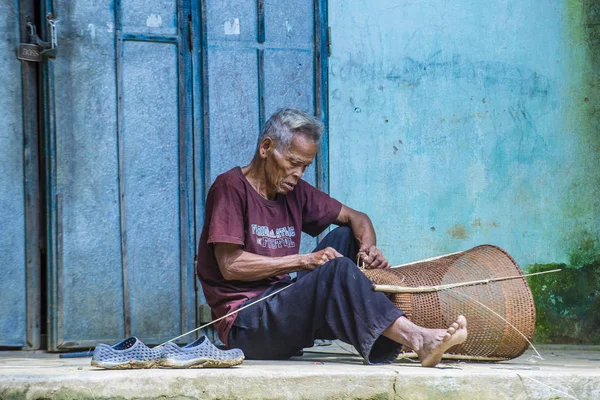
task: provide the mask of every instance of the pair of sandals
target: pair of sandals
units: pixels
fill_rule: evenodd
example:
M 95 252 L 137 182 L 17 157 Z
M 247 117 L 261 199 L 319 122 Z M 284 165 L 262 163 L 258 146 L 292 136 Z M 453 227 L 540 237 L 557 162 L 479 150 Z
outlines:
M 144 369 L 160 367 L 173 368 L 223 368 L 235 366 L 241 364 L 245 358 L 241 349 L 220 350 L 211 343 L 206 336 L 202 336 L 198 339 L 182 348 L 170 342 L 163 345 L 151 348 L 135 337 L 128 338 L 112 346 L 104 344 L 98 344 L 94 350 L 91 365 L 95 367 L 107 369 Z

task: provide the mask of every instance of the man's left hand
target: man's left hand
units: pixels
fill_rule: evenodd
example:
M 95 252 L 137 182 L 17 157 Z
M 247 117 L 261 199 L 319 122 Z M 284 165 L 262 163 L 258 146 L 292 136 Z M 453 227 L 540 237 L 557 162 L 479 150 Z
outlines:
M 367 269 L 387 269 L 391 267 L 391 265 L 383 255 L 382 251 L 375 246 L 365 246 L 360 249 L 358 253 L 359 258 L 363 261 Z

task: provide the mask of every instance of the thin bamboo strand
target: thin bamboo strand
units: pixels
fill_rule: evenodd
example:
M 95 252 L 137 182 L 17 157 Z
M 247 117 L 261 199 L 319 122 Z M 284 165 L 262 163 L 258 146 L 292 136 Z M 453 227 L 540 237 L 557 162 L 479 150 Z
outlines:
M 451 289 L 459 287 L 469 286 L 494 282 L 516 279 L 532 276 L 562 271 L 560 269 L 556 269 L 554 270 L 534 273 L 507 277 L 496 278 L 457 283 L 442 285 L 411 287 L 395 285 L 382 285 L 374 284 L 373 287 L 374 291 L 393 293 L 424 293 L 433 292 Z
M 564 391 L 557 389 L 545 383 L 539 381 L 533 378 L 526 375 L 523 375 L 517 374 L 520 378 L 524 377 L 550 389 L 562 394 L 572 399 L 577 400 L 579 400 L 577 398 Z
M 294 285 L 293 283 L 280 289 L 250 304 L 244 306 L 210 322 L 183 334 L 169 340 L 155 347 L 163 346 L 168 343 L 183 337 L 209 326 L 227 317 L 235 314 L 247 308 L 265 300 Z
M 450 253 L 448 254 L 430 258 L 424 260 L 416 261 L 400 265 L 390 267 L 393 268 L 398 268 L 416 264 L 421 263 L 433 261 L 441 258 L 450 256 L 455 255 L 461 253 L 465 252 L 464 251 L 460 251 L 458 252 Z
M 507 358 L 497 357 L 476 356 L 457 354 L 443 354 L 442 359 L 450 360 L 481 361 L 505 361 Z M 414 352 L 406 352 L 400 354 L 397 359 L 405 359 L 405 358 L 409 359 L 418 358 L 418 355 Z
M 495 311 L 490 308 L 476 299 L 470 296 L 460 292 L 456 291 L 450 291 L 449 293 L 453 294 L 457 294 L 467 298 L 473 301 L 486 309 L 501 319 L 511 327 L 523 337 L 532 348 L 540 359 L 544 361 L 544 359 L 537 350 L 530 340 L 517 328 L 511 323 Z

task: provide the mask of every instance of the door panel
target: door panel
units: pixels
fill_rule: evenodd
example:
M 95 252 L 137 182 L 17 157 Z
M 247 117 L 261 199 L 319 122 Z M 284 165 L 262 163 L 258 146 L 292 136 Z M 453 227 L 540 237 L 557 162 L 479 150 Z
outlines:
M 266 0 L 264 8 L 265 20 L 265 36 L 266 40 L 272 43 L 280 43 L 287 47 L 291 45 L 297 48 L 306 48 L 312 50 L 314 43 L 315 0 Z
M 208 75 L 210 99 L 209 116 L 211 124 L 209 156 L 210 162 L 210 171 L 214 173 L 209 177 L 211 184 L 218 175 L 237 165 L 247 165 L 256 147 L 256 139 L 259 126 L 259 105 L 256 99 L 258 90 L 257 73 L 257 52 L 253 49 L 230 50 L 219 48 L 208 50 Z
M 209 42 L 218 41 L 243 42 L 252 42 L 256 41 L 257 29 L 257 1 L 231 0 L 205 0 L 207 38 Z
M 24 168 L 21 69 L 21 63 L 13 54 L 19 43 L 19 10 L 16 2 L 11 0 L 0 0 L 0 9 L 8 10 L 8 14 L 0 18 L 0 36 L 6 40 L 0 40 L 0 120 L 3 126 L 0 132 L 0 225 L 3 239 L 0 243 L 0 302 L 3 306 L 0 315 L 0 346 L 26 346 L 26 314 L 25 227 L 24 190 Z
M 0 314 L 0 346 L 21 347 L 36 349 L 40 346 L 40 252 L 39 240 L 40 208 L 39 201 L 40 195 L 38 154 L 38 126 L 37 66 L 35 62 L 21 62 L 16 57 L 16 47 L 30 40 L 27 16 L 35 14 L 34 3 L 11 0 L 0 0 L 0 8 L 3 12 L 0 22 L 0 119 L 2 126 L 0 130 L 0 230 L 2 237 L 0 244 L 0 303 L 2 307 Z
M 180 291 L 180 270 L 172 267 L 181 265 L 181 255 L 179 251 L 180 237 L 178 130 L 177 46 L 169 43 L 125 42 L 123 48 L 123 111 L 124 121 L 123 132 L 126 205 L 127 251 L 130 285 L 131 332 L 143 332 L 146 336 L 158 338 L 169 332 L 177 333 L 180 328 L 181 297 L 173 295 Z
M 120 5 L 122 16 L 122 26 L 132 31 L 139 32 L 145 32 L 154 34 L 177 35 L 177 11 L 178 9 L 177 0 L 162 0 L 158 1 L 134 0 L 121 0 Z
M 267 118 L 279 108 L 286 105 L 304 110 L 310 110 L 314 108 L 314 92 L 313 87 L 314 75 L 314 62 L 312 53 L 308 51 L 272 50 L 265 50 L 264 62 L 265 84 L 265 94 L 264 98 L 265 106 L 265 115 Z
M 116 104 L 116 77 L 114 69 L 114 34 L 105 29 L 96 30 L 95 26 L 104 21 L 114 24 L 114 13 L 100 4 L 56 2 L 62 22 L 59 31 L 60 53 L 56 61 L 51 61 L 52 74 L 50 78 L 55 87 L 53 111 L 56 125 L 47 142 L 56 151 L 49 157 L 55 177 L 50 197 L 53 232 L 50 246 L 55 256 L 49 264 L 52 299 L 49 304 L 52 327 L 49 348 L 66 348 L 75 346 L 77 341 L 115 339 L 122 337 L 124 331 L 119 211 L 118 148 Z

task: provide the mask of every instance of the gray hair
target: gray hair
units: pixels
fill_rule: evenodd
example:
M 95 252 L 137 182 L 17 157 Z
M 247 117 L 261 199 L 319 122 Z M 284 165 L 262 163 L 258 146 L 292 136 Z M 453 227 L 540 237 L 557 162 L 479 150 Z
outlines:
M 318 145 L 324 130 L 324 126 L 322 122 L 314 117 L 300 110 L 291 108 L 282 108 L 275 112 L 265 123 L 259 134 L 257 147 L 257 151 L 263 139 L 270 138 L 275 142 L 277 148 L 281 150 L 287 150 L 289 147 L 294 136 L 300 134 L 311 140 Z

